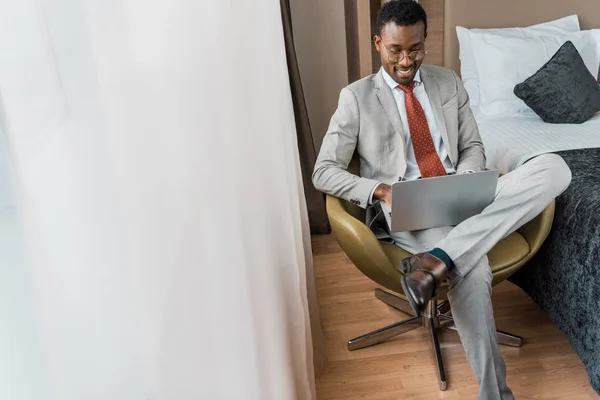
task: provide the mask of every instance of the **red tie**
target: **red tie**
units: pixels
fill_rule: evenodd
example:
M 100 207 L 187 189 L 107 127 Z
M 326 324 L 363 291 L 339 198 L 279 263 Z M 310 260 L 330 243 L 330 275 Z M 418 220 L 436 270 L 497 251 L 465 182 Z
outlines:
M 399 85 L 397 87 L 405 92 L 405 104 L 410 134 L 412 140 L 415 156 L 422 178 L 426 178 L 447 175 L 446 171 L 436 151 L 423 108 L 413 92 L 415 80 L 407 86 Z

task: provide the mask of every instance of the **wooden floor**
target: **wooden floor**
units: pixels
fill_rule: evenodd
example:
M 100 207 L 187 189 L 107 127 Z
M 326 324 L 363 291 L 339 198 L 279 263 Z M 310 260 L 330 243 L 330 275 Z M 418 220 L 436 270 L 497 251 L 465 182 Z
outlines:
M 407 318 L 405 314 L 391 308 L 374 298 L 373 291 L 377 286 L 356 269 L 339 247 L 333 236 L 313 236 L 315 271 L 322 323 L 325 332 L 328 363 L 323 373 L 317 380 L 318 399 L 396 399 L 417 400 L 440 399 L 476 399 L 478 386 L 468 364 L 457 334 L 452 331 L 444 332 L 440 337 L 448 381 L 448 389 L 444 392 L 439 391 L 434 361 L 427 332 L 423 327 L 376 346 L 351 352 L 346 349 L 346 340 Z M 508 383 L 518 400 L 529 399 L 581 400 L 600 398 L 590 386 L 583 366 L 564 336 L 527 295 L 511 283 L 505 282 L 495 287 L 493 297 L 497 328 L 524 337 L 524 346 L 520 348 L 501 347 L 507 366 Z

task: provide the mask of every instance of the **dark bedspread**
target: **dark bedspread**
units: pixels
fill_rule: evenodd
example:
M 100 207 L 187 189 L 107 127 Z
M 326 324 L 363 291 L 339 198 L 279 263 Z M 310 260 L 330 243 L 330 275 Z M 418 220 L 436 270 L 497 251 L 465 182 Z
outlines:
M 592 387 L 600 394 L 600 148 L 594 148 L 559 152 L 571 169 L 573 177 L 570 187 L 556 200 L 556 211 L 552 231 L 539 252 L 517 273 L 509 279 L 522 288 L 540 306 L 567 337 L 574 349 L 585 365 Z

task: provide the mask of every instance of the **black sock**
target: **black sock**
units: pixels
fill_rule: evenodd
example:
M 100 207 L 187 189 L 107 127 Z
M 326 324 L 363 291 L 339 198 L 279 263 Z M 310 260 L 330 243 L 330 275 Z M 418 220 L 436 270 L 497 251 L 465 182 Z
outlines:
M 443 261 L 446 265 L 448 270 L 451 270 L 455 265 L 453 261 L 447 253 L 443 250 L 439 248 L 435 248 L 427 252 Z

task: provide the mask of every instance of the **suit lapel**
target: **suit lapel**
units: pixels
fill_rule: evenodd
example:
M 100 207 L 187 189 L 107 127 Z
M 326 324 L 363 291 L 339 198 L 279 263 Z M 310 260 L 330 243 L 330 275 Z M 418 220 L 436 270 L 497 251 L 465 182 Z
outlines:
M 436 79 L 425 66 L 422 66 L 420 70 L 422 80 L 433 110 L 444 144 L 448 148 L 449 143 L 447 129 L 443 115 L 440 90 Z
M 391 90 L 384 80 L 382 70 L 381 68 L 375 77 L 375 82 L 376 94 L 386 114 L 392 125 L 401 137 L 404 146 L 404 133 L 397 105 Z

